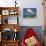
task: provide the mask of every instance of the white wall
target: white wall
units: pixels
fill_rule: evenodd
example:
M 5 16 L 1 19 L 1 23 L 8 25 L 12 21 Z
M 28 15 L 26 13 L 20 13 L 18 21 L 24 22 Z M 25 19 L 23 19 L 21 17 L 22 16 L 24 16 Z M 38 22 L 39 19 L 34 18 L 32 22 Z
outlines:
M 20 11 L 19 22 L 20 26 L 43 26 L 44 22 L 43 24 L 43 16 L 44 18 L 43 13 L 43 9 L 42 2 L 44 1 L 40 0 L 17 0 L 18 4 L 19 7 L 20 5 Z M 37 8 L 37 17 L 35 18 L 31 18 L 27 19 L 25 18 L 24 20 L 23 15 L 23 8 Z M 16 0 L 0 0 L 0 6 L 4 7 L 4 6 L 8 7 L 6 6 L 15 6 L 15 5 L 14 1 Z
M 19 21 L 20 19 L 20 25 L 21 25 L 24 26 L 22 25 L 26 26 L 24 25 L 29 26 L 43 26 L 43 19 L 44 15 L 43 17 L 43 11 L 42 0 L 26 0 L 22 1 L 23 0 L 20 1 L 21 5 L 21 10 L 22 8 L 20 15 L 21 13 L 20 17 Z M 37 8 L 37 17 L 35 18 L 24 19 L 23 16 L 23 8 Z M 18 0 L 18 2 L 19 2 L 19 1 Z

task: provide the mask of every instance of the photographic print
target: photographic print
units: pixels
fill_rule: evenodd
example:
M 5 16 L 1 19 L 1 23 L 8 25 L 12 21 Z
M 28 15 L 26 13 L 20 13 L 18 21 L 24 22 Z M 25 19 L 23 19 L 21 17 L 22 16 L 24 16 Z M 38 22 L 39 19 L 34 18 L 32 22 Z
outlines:
M 2 15 L 9 15 L 9 10 L 2 10 Z
M 36 8 L 24 8 L 23 11 L 23 17 L 25 18 L 36 17 L 37 12 L 36 14 Z

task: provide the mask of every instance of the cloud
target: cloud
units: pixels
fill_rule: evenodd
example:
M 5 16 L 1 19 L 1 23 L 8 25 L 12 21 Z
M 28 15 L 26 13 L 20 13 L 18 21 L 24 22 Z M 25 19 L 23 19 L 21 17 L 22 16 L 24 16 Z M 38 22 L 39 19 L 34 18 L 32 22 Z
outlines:
M 27 9 L 28 12 L 32 13 L 32 10 L 31 9 Z

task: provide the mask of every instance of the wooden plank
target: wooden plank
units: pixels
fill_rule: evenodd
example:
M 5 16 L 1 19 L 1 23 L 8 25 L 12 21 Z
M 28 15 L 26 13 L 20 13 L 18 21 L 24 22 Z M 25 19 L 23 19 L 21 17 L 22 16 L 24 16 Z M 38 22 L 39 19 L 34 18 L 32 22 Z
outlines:
M 19 30 L 20 29 L 18 24 L 14 25 L 16 24 L 2 24 L 0 29 L 1 29 L 2 32 L 5 28 L 8 28 L 14 31 L 15 31 L 16 28 L 17 31 L 16 32 L 20 31 Z

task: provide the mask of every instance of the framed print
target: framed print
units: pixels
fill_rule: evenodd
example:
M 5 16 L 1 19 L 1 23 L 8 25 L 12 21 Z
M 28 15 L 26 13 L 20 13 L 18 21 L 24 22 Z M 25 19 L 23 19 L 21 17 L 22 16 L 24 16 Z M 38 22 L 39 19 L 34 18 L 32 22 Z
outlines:
M 36 8 L 24 8 L 23 11 L 23 17 L 26 18 L 36 17 L 37 12 Z
M 2 15 L 9 15 L 9 10 L 2 10 Z

